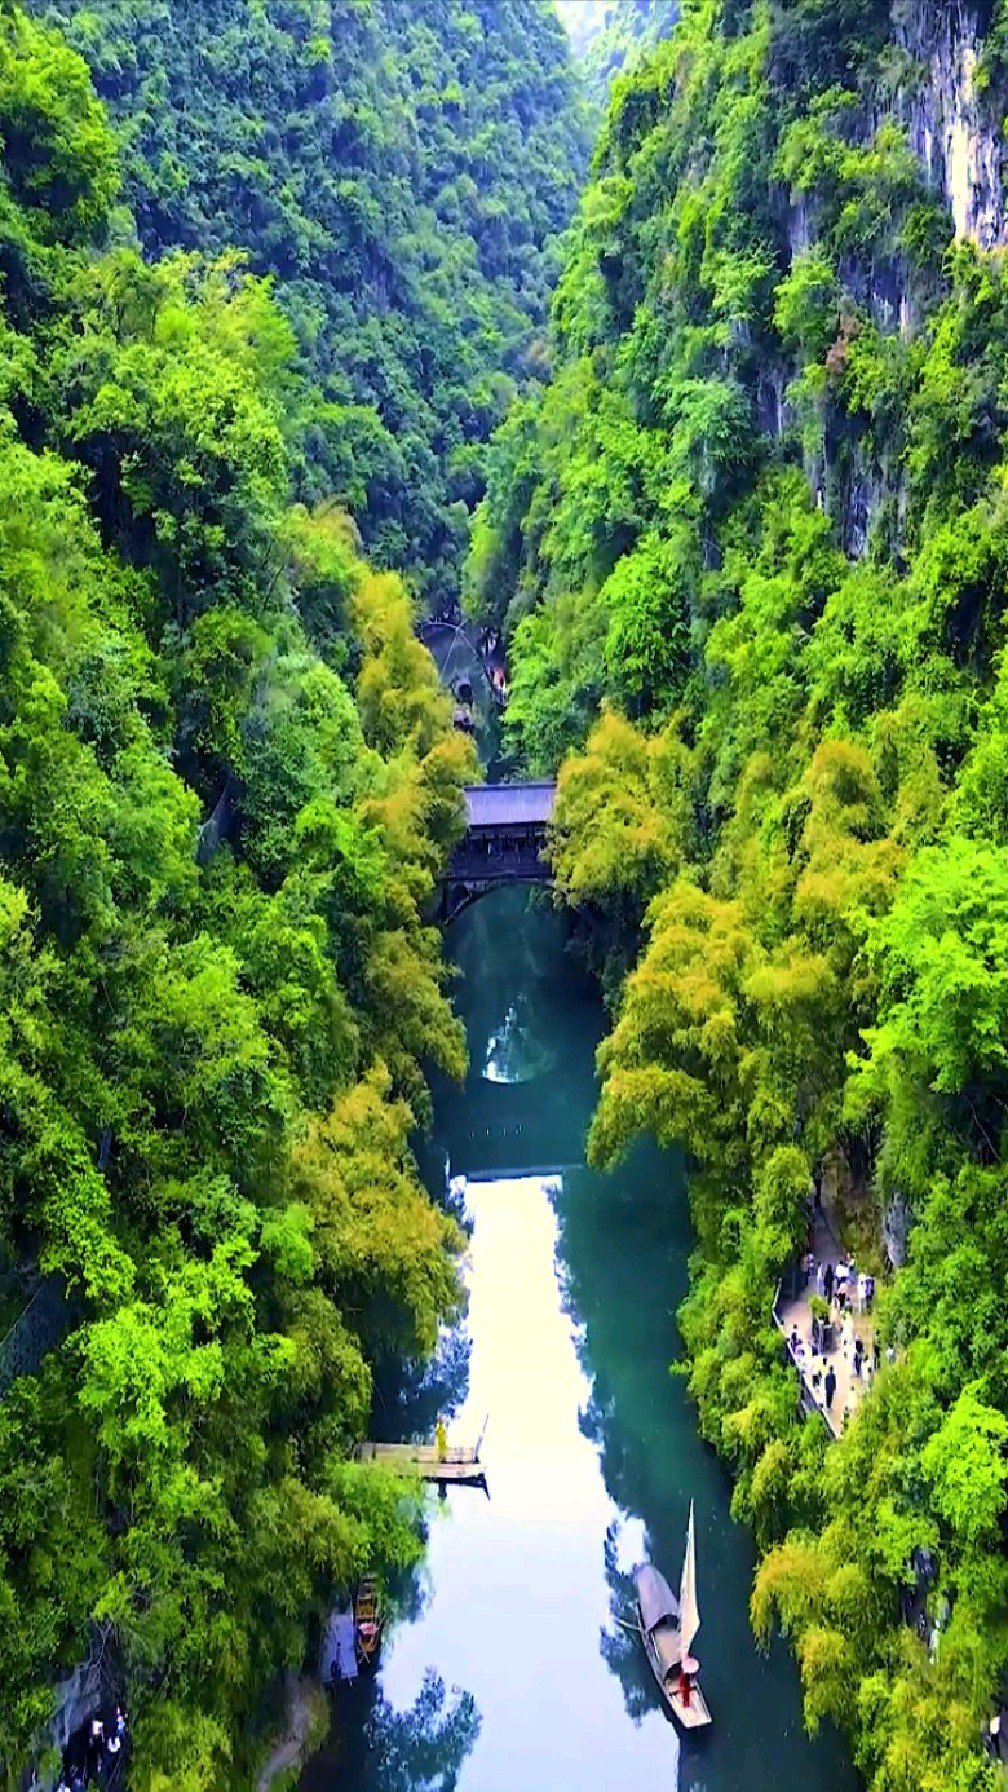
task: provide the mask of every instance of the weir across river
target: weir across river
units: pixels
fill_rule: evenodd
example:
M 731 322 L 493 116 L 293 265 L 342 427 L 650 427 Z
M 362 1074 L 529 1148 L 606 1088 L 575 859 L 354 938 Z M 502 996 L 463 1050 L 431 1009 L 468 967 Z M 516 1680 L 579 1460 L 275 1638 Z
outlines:
M 551 880 L 550 868 L 542 856 L 557 789 L 552 781 L 466 786 L 467 829 L 450 862 L 443 885 L 442 918 L 447 924 L 488 890 L 508 884 L 548 884 Z

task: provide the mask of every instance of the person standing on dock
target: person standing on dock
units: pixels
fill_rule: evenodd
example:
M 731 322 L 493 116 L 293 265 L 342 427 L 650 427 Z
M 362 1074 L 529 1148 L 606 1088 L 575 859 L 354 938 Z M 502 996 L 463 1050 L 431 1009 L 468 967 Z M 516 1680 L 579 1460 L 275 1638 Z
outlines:
M 435 1428 L 435 1436 L 437 1452 L 438 1463 L 445 1463 L 447 1456 L 447 1435 L 443 1417 L 439 1416 Z

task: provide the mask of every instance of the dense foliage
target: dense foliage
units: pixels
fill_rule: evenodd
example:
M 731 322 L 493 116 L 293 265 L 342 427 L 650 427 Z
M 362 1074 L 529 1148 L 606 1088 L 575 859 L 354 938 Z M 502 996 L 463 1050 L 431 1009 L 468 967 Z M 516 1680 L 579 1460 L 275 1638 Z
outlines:
M 390 1357 L 421 1358 L 459 1304 L 456 1227 L 425 1198 L 408 1142 L 427 1105 L 425 1066 L 462 1071 L 465 1039 L 447 1001 L 437 932 L 426 922 L 439 865 L 458 834 L 471 750 L 451 722 L 400 580 L 364 567 L 340 512 L 292 501 L 307 392 L 290 323 L 239 259 L 167 255 L 150 267 L 127 242 L 116 143 L 83 64 L 55 34 L 7 6 L 0 13 L 0 1252 L 5 1294 L 40 1271 L 68 1286 L 70 1337 L 0 1402 L 0 1778 L 15 1785 L 50 1707 L 52 1683 L 96 1645 L 124 1662 L 134 1733 L 133 1785 L 163 1792 L 247 1784 L 271 1681 L 302 1659 L 311 1618 L 367 1565 L 382 1571 L 417 1556 L 417 1509 L 402 1487 L 348 1459 L 368 1424 L 373 1370 Z
M 562 766 L 553 852 L 561 891 L 593 920 L 615 1006 L 590 1154 L 607 1165 L 642 1131 L 689 1145 L 698 1251 L 681 1323 L 701 1426 L 736 1474 L 735 1513 L 752 1523 L 763 1558 L 752 1601 L 758 1633 L 782 1626 L 800 1657 L 808 1721 L 844 1727 L 874 1792 L 960 1792 L 990 1783 L 979 1742 L 1008 1666 L 1006 1181 L 1008 890 L 1006 429 L 1008 283 L 1002 259 L 956 244 L 940 196 L 907 146 L 905 103 L 929 74 L 912 63 L 902 8 L 824 0 L 778 5 L 692 0 L 672 40 L 617 87 L 554 311 L 558 369 L 547 391 L 516 406 L 499 436 L 468 572 L 473 606 L 507 625 L 513 661 L 508 727 L 515 753 L 536 772 Z M 796 1418 L 796 1383 L 771 1320 L 775 1282 L 803 1240 L 812 1172 L 832 1188 L 861 1258 L 880 1267 L 881 1216 L 898 1196 L 914 1216 L 908 1258 L 882 1298 L 882 1338 L 896 1353 L 840 1442 Z M 931 1653 L 900 1619 L 920 1548 L 938 1565 L 930 1609 L 949 1617 Z
M 613 82 L 617 76 L 632 69 L 648 51 L 670 35 L 681 11 L 679 0 L 615 0 L 601 11 L 603 15 L 583 46 L 584 72 L 589 97 L 605 107 Z
M 486 444 L 513 396 L 543 364 L 542 326 L 559 262 L 557 238 L 570 219 L 586 164 L 587 138 L 565 34 L 548 0 L 324 0 L 268 0 L 31 0 L 30 11 L 61 26 L 83 56 L 124 137 L 124 193 L 150 257 L 178 247 L 208 253 L 245 248 L 253 272 L 275 276 L 277 300 L 295 330 L 300 364 L 313 378 L 293 440 L 297 487 L 308 502 L 332 495 L 354 516 L 373 564 L 404 571 L 434 609 L 454 598 L 472 510 L 484 491 Z

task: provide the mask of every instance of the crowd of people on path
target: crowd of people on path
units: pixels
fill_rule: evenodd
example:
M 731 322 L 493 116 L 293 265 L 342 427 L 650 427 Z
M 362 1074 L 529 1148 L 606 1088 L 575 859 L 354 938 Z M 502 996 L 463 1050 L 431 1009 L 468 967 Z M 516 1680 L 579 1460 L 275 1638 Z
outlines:
M 54 1792 L 84 1792 L 87 1787 L 108 1787 L 125 1758 L 129 1745 L 129 1733 L 126 1715 L 122 1707 L 117 1704 L 110 1715 L 96 1715 L 89 1721 L 82 1741 L 68 1751 Z
M 867 1383 L 881 1366 L 881 1347 L 872 1327 L 867 1342 L 857 1325 L 858 1319 L 872 1315 L 875 1297 L 875 1275 L 857 1269 L 853 1261 L 818 1260 L 810 1248 L 800 1259 L 801 1284 L 828 1307 L 827 1321 L 813 1310 L 812 1336 L 807 1343 L 793 1323 L 788 1343 L 790 1356 L 812 1390 L 813 1396 L 831 1415 L 839 1384 L 832 1356 L 837 1355 L 831 1326 L 840 1325 L 839 1349 L 857 1383 Z M 886 1354 L 891 1362 L 896 1352 L 890 1347 Z
M 868 1314 L 872 1312 L 875 1295 L 875 1275 L 858 1271 L 853 1262 L 841 1260 L 834 1265 L 831 1261 L 817 1261 L 811 1249 L 806 1254 L 802 1264 L 804 1285 L 808 1286 L 814 1281 L 816 1295 L 831 1307 L 835 1304 L 842 1320 L 845 1314 Z

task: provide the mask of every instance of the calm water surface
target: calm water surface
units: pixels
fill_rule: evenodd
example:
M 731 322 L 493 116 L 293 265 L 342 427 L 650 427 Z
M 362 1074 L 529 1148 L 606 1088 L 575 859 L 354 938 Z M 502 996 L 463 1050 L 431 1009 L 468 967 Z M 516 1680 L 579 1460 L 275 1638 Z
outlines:
M 565 956 L 560 922 L 513 890 L 487 898 L 461 917 L 448 939 L 460 970 L 458 1001 L 468 1027 L 472 1065 L 466 1091 L 438 1089 L 434 1163 L 464 1177 L 473 1228 L 468 1268 L 470 1307 L 464 1335 L 447 1341 L 438 1384 L 419 1392 L 405 1422 L 430 1433 L 433 1411 L 459 1397 L 450 1431 L 460 1442 L 474 1438 L 489 1413 L 484 1453 L 491 1496 L 460 1488 L 432 1504 L 430 1546 L 422 1580 L 404 1593 L 402 1616 L 387 1635 L 378 1683 L 340 1690 L 332 1743 L 302 1777 L 303 1792 L 584 1792 L 642 1784 L 687 1792 L 848 1792 L 855 1782 L 835 1741 L 810 1744 L 802 1731 L 796 1670 L 782 1648 L 763 1659 L 755 1649 L 746 1617 L 753 1558 L 747 1534 L 729 1521 L 729 1483 L 697 1433 L 681 1382 L 667 1372 L 678 1345 L 673 1313 L 685 1290 L 691 1237 L 680 1164 L 642 1149 L 622 1171 L 602 1179 L 584 1168 L 584 1138 L 594 1099 L 593 1059 L 604 1022 L 597 997 Z M 695 1498 L 701 1624 L 696 1647 L 715 1726 L 704 1740 L 683 1742 L 662 1710 L 638 1640 L 619 1625 L 632 1603 L 628 1570 L 648 1556 L 678 1585 L 689 1497 Z

